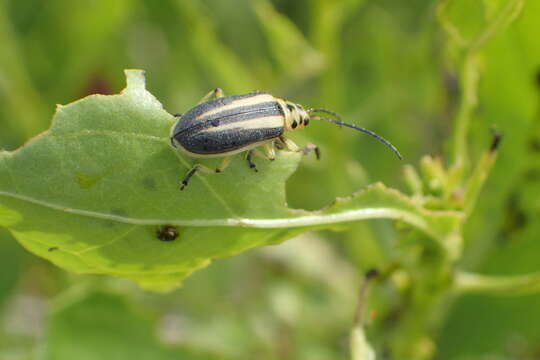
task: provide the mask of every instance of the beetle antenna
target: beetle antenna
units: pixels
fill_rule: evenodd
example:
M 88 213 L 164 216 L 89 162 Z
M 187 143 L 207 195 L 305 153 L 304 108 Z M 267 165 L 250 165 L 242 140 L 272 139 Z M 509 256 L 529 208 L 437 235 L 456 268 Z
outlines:
M 305 111 L 308 113 L 312 113 L 321 112 L 334 116 L 336 119 L 340 120 L 343 118 L 339 114 L 333 111 L 323 108 L 311 108 Z
M 324 121 L 348 127 L 365 133 L 375 138 L 390 148 L 397 156 L 401 161 L 403 158 L 399 151 L 388 141 L 382 137 L 370 130 L 354 125 L 341 121 L 331 119 L 319 116 L 312 116 L 311 119 Z

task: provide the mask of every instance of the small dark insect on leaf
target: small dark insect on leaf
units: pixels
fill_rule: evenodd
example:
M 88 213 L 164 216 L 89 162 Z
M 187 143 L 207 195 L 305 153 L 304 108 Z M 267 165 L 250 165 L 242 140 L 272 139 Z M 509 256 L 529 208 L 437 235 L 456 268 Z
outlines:
M 49 247 L 48 250 L 50 252 L 57 250 L 58 250 L 58 247 Z
M 495 152 L 498 148 L 502 139 L 503 135 L 503 134 L 499 132 L 494 128 L 491 129 L 492 137 L 492 142 L 490 146 L 490 152 Z
M 366 270 L 365 277 L 367 279 L 371 279 L 377 277 L 379 274 L 379 270 L 375 269 L 376 268 L 372 268 L 367 271 Z
M 175 240 L 178 236 L 178 232 L 176 228 L 176 227 L 169 225 L 165 225 L 158 227 L 158 228 L 156 232 L 157 238 L 162 241 L 171 241 Z

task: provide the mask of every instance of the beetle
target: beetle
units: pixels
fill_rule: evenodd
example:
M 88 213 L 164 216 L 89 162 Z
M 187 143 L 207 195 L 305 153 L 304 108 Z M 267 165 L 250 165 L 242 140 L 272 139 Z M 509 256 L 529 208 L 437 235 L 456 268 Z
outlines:
M 159 226 L 156 231 L 156 235 L 159 240 L 164 241 L 171 241 L 175 240 L 178 236 L 178 232 L 177 228 L 171 225 L 166 225 L 162 226 Z
M 309 143 L 302 148 L 298 147 L 294 142 L 284 136 L 285 132 L 303 128 L 309 124 L 310 120 L 320 120 L 351 128 L 369 134 L 386 145 L 402 160 L 401 154 L 391 143 L 370 130 L 341 121 L 341 117 L 335 112 L 322 108 L 304 109 L 301 105 L 275 97 L 269 93 L 257 91 L 239 95 L 225 96 L 221 89 L 217 88 L 210 92 L 194 107 L 182 114 L 175 114 L 176 122 L 171 129 L 170 139 L 171 145 L 191 157 L 200 158 L 224 158 L 217 168 L 213 170 L 199 163 L 195 164 L 186 174 L 181 183 L 181 191 L 185 188 L 194 174 L 198 171 L 209 173 L 218 173 L 223 171 L 235 155 L 242 152 L 247 152 L 246 159 L 250 168 L 257 172 L 257 168 L 253 160 L 253 155 L 270 160 L 275 160 L 275 149 L 286 149 L 307 154 L 313 151 L 320 160 L 320 150 L 315 144 Z M 321 116 L 321 112 L 336 119 Z M 263 152 L 257 148 L 262 146 Z

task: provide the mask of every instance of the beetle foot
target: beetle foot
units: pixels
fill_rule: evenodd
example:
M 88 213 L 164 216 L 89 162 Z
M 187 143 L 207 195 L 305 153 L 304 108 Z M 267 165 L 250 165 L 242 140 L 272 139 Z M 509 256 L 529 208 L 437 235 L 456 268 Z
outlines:
M 251 170 L 252 168 L 255 172 L 259 172 L 258 171 L 256 167 L 256 165 L 252 160 L 252 156 L 254 152 L 254 150 L 249 150 L 247 154 L 246 159 L 250 168 Z
M 317 145 L 312 143 L 309 143 L 305 145 L 301 150 L 304 155 L 308 155 L 312 150 L 315 153 L 317 161 L 318 159 L 319 161 L 321 157 L 321 153 L 319 148 Z
M 184 190 L 184 189 L 188 184 L 192 176 L 200 169 L 201 165 L 199 163 L 192 168 L 190 169 L 184 178 L 181 182 L 181 185 L 180 190 Z

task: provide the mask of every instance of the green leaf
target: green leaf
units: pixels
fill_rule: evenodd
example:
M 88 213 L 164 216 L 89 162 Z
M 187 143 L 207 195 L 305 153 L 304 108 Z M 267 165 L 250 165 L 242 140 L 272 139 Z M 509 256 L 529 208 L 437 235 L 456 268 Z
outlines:
M 71 359 L 91 360 L 96 359 L 179 359 L 198 360 L 223 359 L 223 357 L 202 352 L 183 347 L 167 346 L 160 344 L 154 333 L 154 324 L 138 312 L 131 310 L 123 297 L 104 293 L 95 293 L 81 298 L 77 298 L 55 310 L 50 317 L 44 343 L 43 359 L 52 359 L 56 360 Z
M 31 251 L 66 269 L 80 273 L 99 273 L 131 278 L 144 287 L 160 290 L 169 290 L 195 270 L 208 264 L 212 259 L 232 255 L 250 248 L 277 243 L 307 230 L 332 226 L 332 224 L 372 218 L 389 218 L 402 220 L 425 232 L 442 246 L 450 246 L 461 220 L 461 214 L 453 212 L 437 212 L 425 210 L 405 196 L 380 184 L 373 185 L 320 211 L 311 212 L 291 209 L 286 206 L 285 181 L 295 170 L 301 158 L 298 153 L 280 152 L 275 162 L 259 161 L 259 173 L 254 173 L 239 158 L 222 174 L 196 174 L 187 189 L 179 192 L 179 181 L 194 162 L 170 146 L 168 137 L 175 120 L 145 88 L 145 80 L 143 71 L 127 71 L 127 88 L 118 96 L 93 95 L 66 106 L 59 106 L 50 130 L 33 139 L 17 151 L 0 153 L 0 225 L 7 227 L 20 243 Z M 175 225 L 179 235 L 175 241 L 164 242 L 157 239 L 156 233 L 160 225 Z M 217 161 L 207 160 L 209 167 Z

